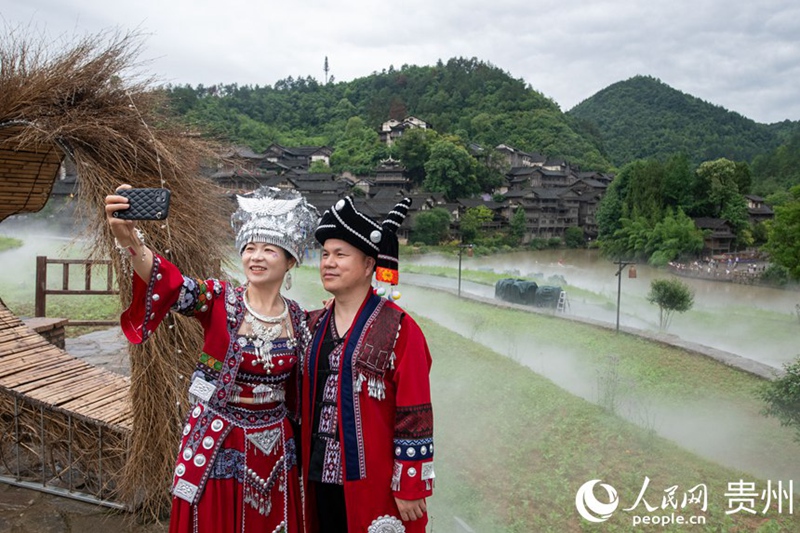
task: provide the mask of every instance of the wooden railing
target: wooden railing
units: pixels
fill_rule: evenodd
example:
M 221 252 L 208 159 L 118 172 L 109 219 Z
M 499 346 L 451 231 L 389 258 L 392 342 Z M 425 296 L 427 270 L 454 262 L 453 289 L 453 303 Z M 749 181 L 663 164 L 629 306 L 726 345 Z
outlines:
M 108 260 L 70 259 L 55 259 L 44 256 L 37 256 L 36 261 L 35 317 L 46 317 L 47 295 L 113 295 L 119 293 L 119 289 L 115 287 L 115 276 L 112 262 Z M 51 263 L 61 265 L 61 287 L 57 289 L 48 288 L 48 267 Z M 118 324 L 117 320 L 70 320 L 67 325 L 74 326 L 113 326 Z M 70 288 L 70 265 L 83 265 L 82 288 Z M 106 270 L 104 288 L 93 288 L 93 271 L 95 267 Z

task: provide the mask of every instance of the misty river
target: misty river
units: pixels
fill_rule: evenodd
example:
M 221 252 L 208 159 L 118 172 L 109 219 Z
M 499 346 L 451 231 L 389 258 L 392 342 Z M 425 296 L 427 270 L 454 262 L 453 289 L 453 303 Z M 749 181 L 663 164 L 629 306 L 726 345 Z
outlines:
M 687 278 L 679 278 L 694 290 L 694 308 L 683 314 L 675 314 L 667 333 L 695 343 L 719 349 L 778 368 L 800 355 L 797 345 L 800 322 L 796 309 L 800 301 L 800 292 L 752 285 Z M 568 314 L 615 324 L 618 281 L 616 274 L 618 266 L 600 256 L 597 250 L 545 250 L 533 252 L 519 252 L 481 257 L 462 256 L 462 270 L 487 270 L 535 280 L 540 284 L 551 284 L 539 279 L 557 276 L 565 280 L 569 303 Z M 659 324 L 658 307 L 645 300 L 653 279 L 671 277 L 670 273 L 641 264 L 636 264 L 636 278 L 629 278 L 627 269 L 622 271 L 620 307 L 620 326 L 656 332 Z M 407 263 L 458 268 L 458 256 L 424 255 L 404 259 Z M 494 287 L 462 281 L 462 292 L 494 298 Z M 425 282 L 456 288 L 458 281 L 425 276 Z M 571 294 L 570 287 L 579 289 Z

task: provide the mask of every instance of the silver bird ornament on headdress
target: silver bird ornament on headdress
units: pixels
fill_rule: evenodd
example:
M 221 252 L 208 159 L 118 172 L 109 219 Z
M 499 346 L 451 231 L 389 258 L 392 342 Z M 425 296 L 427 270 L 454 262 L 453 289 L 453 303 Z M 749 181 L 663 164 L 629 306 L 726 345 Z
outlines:
M 236 247 L 240 255 L 248 243 L 257 242 L 273 244 L 286 250 L 301 264 L 306 249 L 312 243 L 319 216 L 317 209 L 308 203 L 300 193 L 294 190 L 283 190 L 271 187 L 262 187 L 245 195 L 237 195 L 238 208 L 231 217 L 231 223 L 236 235 Z

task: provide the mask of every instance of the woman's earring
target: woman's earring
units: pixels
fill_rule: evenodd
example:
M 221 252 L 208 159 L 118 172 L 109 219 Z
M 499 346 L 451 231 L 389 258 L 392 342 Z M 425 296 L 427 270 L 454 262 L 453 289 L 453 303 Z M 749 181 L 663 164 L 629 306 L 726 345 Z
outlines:
M 291 289 L 292 285 L 292 276 L 291 271 L 287 271 L 287 272 L 285 277 L 284 286 L 287 291 Z

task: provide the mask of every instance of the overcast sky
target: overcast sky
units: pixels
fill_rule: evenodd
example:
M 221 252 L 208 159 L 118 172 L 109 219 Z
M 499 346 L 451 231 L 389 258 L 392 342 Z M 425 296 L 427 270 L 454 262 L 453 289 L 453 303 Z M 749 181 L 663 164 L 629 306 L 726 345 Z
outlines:
M 139 0 L 132 2 L 112 0 L 1 0 L 0 25 L 4 31 L 64 41 L 109 30 L 138 31 L 142 34 L 142 54 L 147 71 L 163 83 L 202 85 L 237 83 L 266 85 L 289 76 L 311 76 L 322 82 L 324 58 L 328 57 L 331 74 L 339 81 L 347 81 L 395 66 L 428 65 L 457 56 L 472 57 L 494 64 L 554 100 L 565 111 L 611 84 L 639 74 L 653 76 L 679 90 L 764 123 L 800 119 L 800 3 L 795 0 L 507 0 L 220 0 Z

